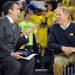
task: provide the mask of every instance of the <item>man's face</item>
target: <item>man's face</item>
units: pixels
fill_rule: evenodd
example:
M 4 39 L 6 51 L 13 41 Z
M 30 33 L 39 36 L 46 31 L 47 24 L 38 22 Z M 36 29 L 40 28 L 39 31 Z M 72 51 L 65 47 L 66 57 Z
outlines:
M 20 13 L 19 7 L 16 3 L 15 5 L 14 3 L 13 8 L 11 11 L 11 15 L 13 20 L 16 21 L 18 20 Z
M 56 21 L 61 25 L 63 25 L 68 19 L 68 14 L 65 13 L 62 9 L 58 8 L 56 11 Z

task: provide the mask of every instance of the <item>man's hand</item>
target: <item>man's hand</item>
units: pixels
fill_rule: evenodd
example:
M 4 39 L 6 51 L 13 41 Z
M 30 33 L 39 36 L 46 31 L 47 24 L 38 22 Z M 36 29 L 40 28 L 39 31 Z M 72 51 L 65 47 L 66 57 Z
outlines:
M 24 58 L 19 54 L 23 54 L 19 52 L 12 52 L 11 55 L 12 56 L 17 59 L 19 59 Z
M 75 52 L 75 48 L 74 47 L 70 47 L 68 48 L 72 51 L 70 52 Z
M 75 52 L 75 48 L 73 47 L 66 47 L 64 46 L 61 48 L 63 52 L 67 55 L 71 54 L 71 53 Z

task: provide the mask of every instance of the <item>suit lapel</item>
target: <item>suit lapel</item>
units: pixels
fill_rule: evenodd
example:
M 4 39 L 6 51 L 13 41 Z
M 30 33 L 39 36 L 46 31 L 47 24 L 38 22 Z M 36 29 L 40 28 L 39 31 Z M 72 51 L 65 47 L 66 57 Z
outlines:
M 12 29 L 12 25 L 8 18 L 6 16 L 5 18 L 5 22 L 7 23 L 7 28 L 8 26 L 11 30 Z

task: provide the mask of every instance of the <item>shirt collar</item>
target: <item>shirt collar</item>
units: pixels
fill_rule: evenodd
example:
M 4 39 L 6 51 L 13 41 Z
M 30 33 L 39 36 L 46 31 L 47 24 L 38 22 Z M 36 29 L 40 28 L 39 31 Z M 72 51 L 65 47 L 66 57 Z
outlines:
M 67 25 L 66 26 L 66 27 L 61 26 L 61 28 L 65 29 L 64 30 L 68 28 L 70 24 L 70 20 Z
M 12 18 L 11 17 L 7 15 L 7 17 L 12 24 L 14 22 Z

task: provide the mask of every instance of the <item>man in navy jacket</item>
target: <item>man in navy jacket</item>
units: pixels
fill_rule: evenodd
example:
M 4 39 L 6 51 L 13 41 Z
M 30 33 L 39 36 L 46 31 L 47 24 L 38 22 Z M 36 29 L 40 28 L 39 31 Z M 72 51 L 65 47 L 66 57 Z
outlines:
M 70 18 L 71 13 L 70 12 L 67 8 L 63 6 L 58 6 L 60 7 L 57 7 L 55 11 L 56 15 L 56 22 L 51 28 L 49 32 L 48 47 L 48 48 L 56 50 L 54 51 L 59 53 L 55 55 L 53 67 L 54 75 L 63 75 L 63 71 L 64 67 L 65 67 L 70 63 L 75 63 L 75 23 L 72 23 L 69 18 Z

